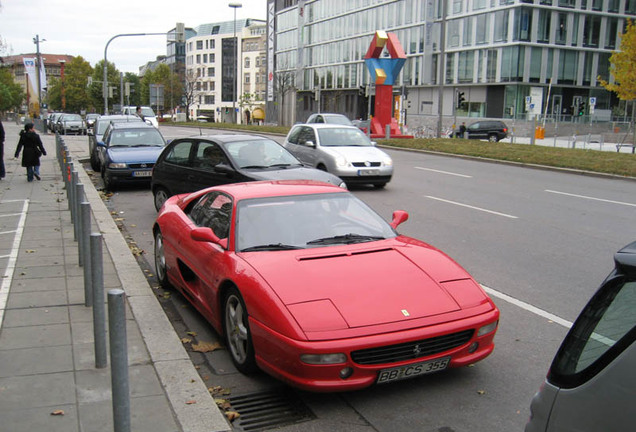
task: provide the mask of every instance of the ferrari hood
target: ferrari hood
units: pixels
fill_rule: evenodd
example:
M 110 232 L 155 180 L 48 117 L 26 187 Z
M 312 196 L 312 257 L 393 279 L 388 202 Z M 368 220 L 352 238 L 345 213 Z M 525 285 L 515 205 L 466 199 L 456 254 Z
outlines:
M 355 248 L 341 247 L 315 249 L 277 253 L 250 253 L 248 261 L 264 278 L 306 331 L 325 329 L 324 320 L 331 322 L 326 327 L 349 328 L 362 327 L 433 316 L 459 310 L 461 306 L 441 284 L 443 280 L 470 278 L 464 270 L 440 251 L 430 248 L 393 247 L 391 242 L 376 242 L 374 248 L 358 244 Z M 429 270 L 415 263 L 426 262 L 432 266 Z

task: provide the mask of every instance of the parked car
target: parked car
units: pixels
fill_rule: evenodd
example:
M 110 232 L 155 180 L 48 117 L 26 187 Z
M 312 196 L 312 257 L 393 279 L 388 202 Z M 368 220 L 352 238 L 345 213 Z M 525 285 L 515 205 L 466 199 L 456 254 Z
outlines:
M 313 123 L 325 123 L 345 125 L 353 125 L 350 119 L 345 116 L 341 114 L 329 113 L 316 113 L 309 116 L 306 123 L 310 124 Z
M 369 130 L 370 126 L 370 120 L 365 120 L 357 119 L 352 121 L 352 124 L 356 127 L 357 127 L 365 133 Z
M 405 211 L 395 211 L 390 224 L 347 190 L 322 182 L 302 181 L 274 181 L 231 184 L 204 189 L 191 194 L 172 196 L 162 207 L 154 225 L 156 276 L 164 287 L 175 286 L 225 339 L 231 359 L 240 372 L 249 373 L 258 368 L 291 385 L 311 391 L 346 391 L 470 365 L 487 357 L 494 349 L 493 339 L 498 326 L 499 310 L 477 282 L 458 264 L 444 253 L 421 241 L 401 235 L 394 230 L 409 217 Z
M 615 267 L 582 311 L 567 334 L 553 361 L 544 384 L 532 400 L 530 418 L 525 428 L 525 432 L 574 431 L 580 432 L 621 431 L 632 430 L 636 421 L 636 413 L 633 409 L 636 392 L 636 242 L 632 242 L 614 255 Z
M 107 128 L 111 123 L 126 122 L 142 122 L 141 118 L 135 115 L 104 115 L 106 116 L 101 116 L 96 120 L 92 130 L 88 130 L 88 137 L 90 161 L 90 165 L 95 172 L 100 172 L 101 169 L 99 160 L 98 147 L 97 143 L 103 142 L 103 136 Z
M 300 179 L 324 181 L 345 188 L 345 183 L 337 176 L 312 168 L 306 167 L 284 148 L 273 140 L 251 135 L 212 135 L 176 139 L 169 144 L 158 158 L 153 170 L 151 187 L 154 197 L 155 208 L 159 210 L 168 197 L 173 195 L 194 191 L 212 186 L 225 184 L 258 180 L 279 180 Z
M 95 120 L 100 117 L 100 114 L 92 113 L 88 113 L 85 118 L 87 129 L 88 130 L 92 129 L 94 126 Z
M 464 138 L 475 139 L 486 139 L 491 142 L 497 142 L 507 137 L 508 135 L 508 129 L 505 123 L 501 121 L 492 120 L 476 121 L 467 126 L 466 131 L 467 136 Z
M 56 131 L 63 135 L 71 133 L 78 134 L 86 135 L 87 132 L 86 125 L 80 114 L 61 114 L 56 120 Z
M 56 113 L 50 113 L 47 120 L 47 127 L 51 132 L 55 132 L 56 130 L 56 121 L 62 113 Z
M 297 124 L 292 127 L 285 140 L 283 145 L 302 162 L 309 166 L 324 170 L 336 175 L 345 181 L 347 185 L 356 184 L 372 184 L 378 188 L 383 188 L 391 179 L 393 172 L 393 162 L 389 155 L 377 148 L 361 130 L 353 126 L 347 126 L 335 124 Z
M 141 106 L 141 113 L 144 120 L 155 127 L 158 127 L 158 121 L 157 116 L 151 107 L 145 106 Z M 122 109 L 121 114 L 126 115 L 136 115 L 136 106 L 124 106 Z
M 150 183 L 153 166 L 166 143 L 158 129 L 143 122 L 122 122 L 118 123 L 111 123 L 104 134 L 103 142 L 97 142 L 99 160 L 103 182 L 106 190 L 113 190 L 118 184 L 127 183 Z

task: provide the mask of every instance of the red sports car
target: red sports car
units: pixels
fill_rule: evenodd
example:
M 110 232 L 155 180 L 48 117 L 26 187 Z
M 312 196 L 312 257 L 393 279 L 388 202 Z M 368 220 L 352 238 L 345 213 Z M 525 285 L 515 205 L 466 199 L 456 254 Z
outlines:
M 493 350 L 500 311 L 471 276 L 447 255 L 424 242 L 398 234 L 394 229 L 409 217 L 405 211 L 395 211 L 390 224 L 348 191 L 325 183 L 306 181 L 240 183 L 214 187 L 168 199 L 158 215 L 154 225 L 156 273 L 163 286 L 175 286 L 225 338 L 233 363 L 244 374 L 258 368 L 294 386 L 311 391 L 336 391 L 360 389 L 376 383 L 385 383 L 473 363 L 487 357 Z

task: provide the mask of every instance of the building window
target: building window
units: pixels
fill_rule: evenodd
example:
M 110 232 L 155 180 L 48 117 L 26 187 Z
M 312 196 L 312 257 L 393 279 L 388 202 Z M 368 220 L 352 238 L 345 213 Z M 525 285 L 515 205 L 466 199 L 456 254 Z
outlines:
M 555 43 L 559 45 L 565 45 L 567 37 L 567 14 L 563 13 L 559 13 L 558 16 Z
M 250 68 L 250 58 L 248 57 L 246 57 L 244 63 L 244 68 Z
M 250 82 L 250 75 L 251 74 L 248 73 L 244 74 L 244 82 L 245 84 L 249 84 Z
M 449 47 L 458 47 L 460 44 L 460 39 L 459 26 L 460 20 L 455 20 L 448 22 L 448 29 L 447 38 Z
M 196 63 L 199 64 L 201 63 L 201 56 L 202 55 L 198 54 L 196 56 Z
M 203 54 L 203 63 L 207 63 L 208 62 L 207 59 L 208 61 L 208 56 L 207 54 Z
M 543 48 L 537 47 L 532 47 L 531 50 L 530 66 L 529 71 L 529 82 L 532 82 L 536 83 L 540 82 L 541 75 Z M 551 76 L 551 71 L 548 71 L 548 75 Z
M 215 104 L 215 96 L 213 95 L 206 95 L 205 94 L 204 99 L 205 104 L 211 105 Z
M 563 7 L 574 8 L 575 6 L 575 0 L 559 0 L 558 5 L 559 7 Z M 583 10 L 586 7 L 582 7 Z
M 487 82 L 496 82 L 497 61 L 498 53 L 496 49 L 489 49 L 487 56 L 487 77 L 486 75 Z
M 522 81 L 524 68 L 525 49 L 522 45 L 521 47 L 506 47 L 502 48 L 501 77 L 501 81 L 507 82 Z
M 495 13 L 495 22 L 494 41 L 507 41 L 508 37 L 509 17 L 509 10 L 504 10 Z
M 532 10 L 526 7 L 522 7 L 515 12 L 515 19 L 513 41 L 530 41 L 531 30 L 532 26 Z
M 210 53 L 209 56 L 209 63 L 215 63 L 215 55 L 214 53 Z
M 199 50 L 203 49 L 203 41 L 201 40 L 197 41 L 196 42 L 196 49 Z
M 208 89 L 208 84 L 207 82 L 203 82 L 202 85 L 202 89 L 203 91 L 207 91 Z
M 468 83 L 473 82 L 474 58 L 474 51 L 465 51 L 459 53 L 458 72 L 458 83 Z
M 216 40 L 212 39 L 210 41 L 210 49 L 214 49 L 215 47 L 215 41 Z
M 578 52 L 573 50 L 560 50 L 559 69 L 559 73 L 558 80 L 559 84 L 575 84 L 578 66 Z
M 607 21 L 605 43 L 605 49 L 615 49 L 616 47 L 617 32 L 618 26 L 618 18 L 608 18 Z
M 215 75 L 215 69 L 214 67 L 211 67 L 207 68 L 207 73 L 208 77 L 214 77 Z
M 585 21 L 583 33 L 583 46 L 588 47 L 599 47 L 600 22 L 601 20 L 599 16 L 589 15 L 585 17 Z
M 472 43 L 472 32 L 473 28 L 472 24 L 473 22 L 472 18 L 468 17 L 468 18 L 463 19 L 463 45 L 466 46 L 470 46 Z
M 484 44 L 488 42 L 488 14 L 481 14 L 476 17 L 476 44 Z
M 538 27 L 537 42 L 544 43 L 549 43 L 551 20 L 551 16 L 552 12 L 551 10 L 541 9 L 539 12 L 539 20 Z

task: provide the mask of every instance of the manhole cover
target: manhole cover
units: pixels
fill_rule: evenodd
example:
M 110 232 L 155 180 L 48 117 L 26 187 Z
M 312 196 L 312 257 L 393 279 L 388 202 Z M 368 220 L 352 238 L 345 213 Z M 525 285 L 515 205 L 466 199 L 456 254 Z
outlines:
M 232 423 L 234 429 L 245 431 L 261 431 L 291 424 L 300 423 L 314 419 L 315 415 L 311 411 L 291 389 L 280 389 L 276 390 L 235 396 L 228 399 L 233 410 L 239 413 L 240 417 Z

